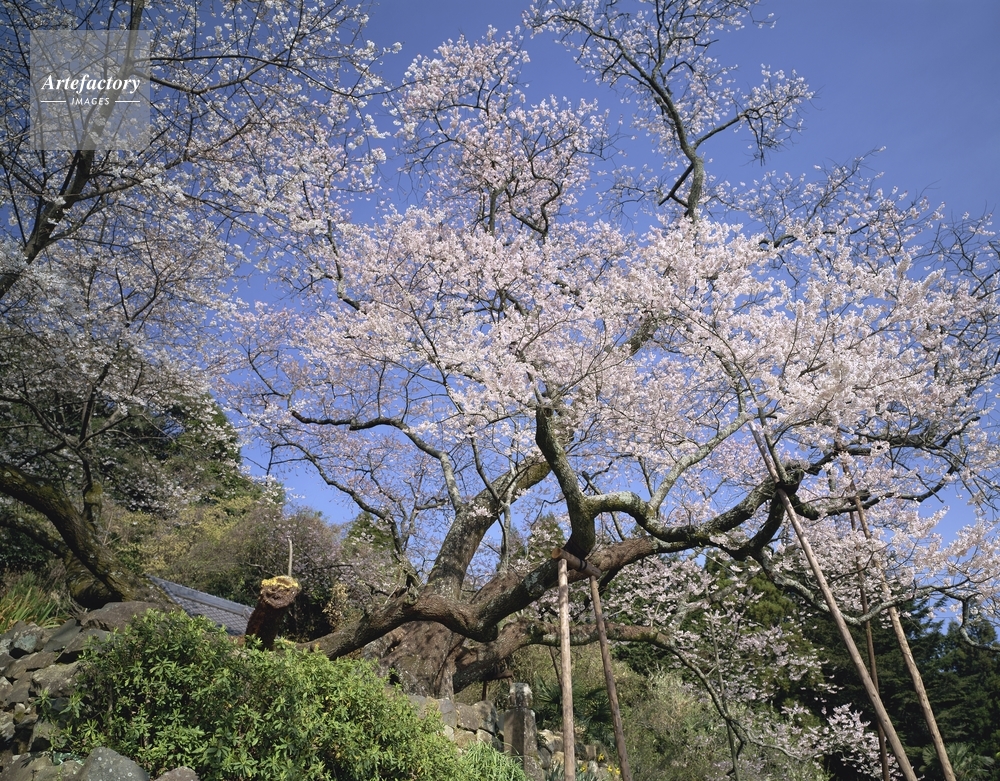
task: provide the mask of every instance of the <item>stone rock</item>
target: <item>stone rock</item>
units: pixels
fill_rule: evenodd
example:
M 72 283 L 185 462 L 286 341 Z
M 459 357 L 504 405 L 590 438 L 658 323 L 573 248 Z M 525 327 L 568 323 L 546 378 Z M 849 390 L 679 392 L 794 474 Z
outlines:
M 492 745 L 500 751 L 503 745 L 496 742 L 496 738 L 494 734 L 485 730 L 479 729 L 475 734 L 478 741 Z
M 82 777 L 83 763 L 75 760 L 69 760 L 57 765 L 54 765 L 48 775 L 42 775 L 36 776 L 36 781 L 79 781 Z
M 78 660 L 91 637 L 96 637 L 99 641 L 105 638 L 109 635 L 108 631 L 96 628 L 89 628 L 76 634 L 69 642 L 59 656 L 58 661 L 61 663 L 70 663 Z
M 16 659 L 34 652 L 39 647 L 44 644 L 43 639 L 45 636 L 44 630 L 34 625 L 25 625 L 19 630 L 13 632 L 13 637 L 7 652 L 11 656 Z M 23 622 L 19 622 L 14 626 L 16 627 Z
M 463 750 L 477 741 L 477 737 L 475 732 L 471 732 L 463 729 L 454 730 L 454 734 L 451 739 L 452 741 L 458 749 Z
M 498 734 L 500 731 L 500 720 L 498 711 L 492 702 L 488 701 L 480 701 L 471 706 L 476 709 L 481 717 L 482 729 Z
M 533 710 L 524 708 L 513 708 L 504 713 L 504 752 L 516 756 L 537 755 L 538 740 Z
M 56 662 L 58 654 L 50 652 L 38 652 L 27 655 L 15 660 L 7 669 L 5 674 L 8 679 L 15 680 L 24 677 L 26 673 L 46 667 Z
M 192 769 L 185 767 L 181 767 L 170 771 L 158 777 L 155 781 L 200 781 L 199 777 Z
M 34 752 L 43 752 L 52 749 L 52 736 L 56 729 L 55 725 L 47 721 L 37 721 L 34 725 L 29 745 L 29 751 Z
M 508 698 L 508 708 L 531 708 L 533 696 L 530 686 L 526 683 L 516 682 L 512 682 L 510 686 Z
M 35 712 L 35 702 L 29 701 L 29 703 L 16 703 L 13 708 L 13 715 L 16 723 L 20 723 L 24 720 L 32 716 Z
M 524 773 L 530 781 L 542 781 L 546 778 L 546 774 L 543 770 L 537 757 L 535 756 L 526 756 L 522 758 Z
M 51 697 L 65 697 L 70 695 L 73 687 L 73 680 L 79 665 L 79 661 L 68 664 L 55 664 L 43 669 L 35 671 L 31 678 L 32 689 L 37 693 L 47 690 Z
M 0 773 L 0 781 L 32 781 L 33 773 L 29 768 L 33 758 L 29 755 L 16 755 L 2 765 L 3 769 Z
M 0 747 L 6 746 L 13 740 L 15 731 L 15 725 L 13 717 L 9 714 L 4 712 L 0 712 Z
M 563 743 L 561 735 L 547 729 L 539 731 L 538 736 L 538 741 L 540 745 L 546 747 L 550 753 L 563 751 Z
M 122 756 L 110 749 L 101 747 L 94 750 L 84 763 L 79 775 L 75 781 L 149 781 L 149 776 L 141 767 L 131 760 Z
M 17 703 L 27 703 L 30 696 L 31 681 L 26 678 L 18 680 L 10 689 L 5 690 L 3 702 L 4 707 L 8 707 Z
M 457 726 L 462 729 L 472 731 L 485 730 L 495 735 L 499 731 L 498 714 L 493 704 L 487 701 L 481 701 L 471 705 L 457 704 L 458 721 Z
M 108 631 L 122 631 L 135 616 L 143 614 L 149 610 L 163 610 L 164 606 L 156 603 L 148 602 L 113 602 L 87 614 L 81 619 L 82 628 L 96 628 Z
M 12 657 L 5 651 L 0 652 L 0 674 L 3 674 L 8 665 L 13 661 L 13 657 Z
M 29 707 L 22 703 L 17 703 L 14 708 L 13 717 L 16 729 L 20 733 L 26 733 L 30 734 L 34 725 L 38 720 L 38 715 L 34 707 Z
M 0 775 L 0 781 L 79 781 L 82 767 L 78 762 L 73 761 L 56 764 L 47 756 L 37 756 L 30 754 L 25 754 L 15 758 Z
M 29 626 L 22 621 L 18 621 L 0 636 L 0 653 L 7 653 L 19 633 Z
M 0 754 L 0 774 L 0 781 L 31 781 L 32 775 L 28 767 L 32 759 L 29 755 L 18 755 Z
M 451 700 L 445 699 L 434 701 L 441 715 L 441 719 L 444 724 L 454 730 L 458 725 L 458 712 L 454 703 Z
M 61 651 L 66 648 L 73 638 L 80 634 L 81 628 L 78 622 L 74 619 L 69 619 L 50 636 L 43 649 L 46 652 L 56 652 Z

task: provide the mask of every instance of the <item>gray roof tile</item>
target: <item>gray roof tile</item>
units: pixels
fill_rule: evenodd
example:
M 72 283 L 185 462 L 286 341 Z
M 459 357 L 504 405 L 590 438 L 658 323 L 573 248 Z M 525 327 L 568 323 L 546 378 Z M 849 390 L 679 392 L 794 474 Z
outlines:
M 192 616 L 204 616 L 226 629 L 227 633 L 234 635 L 245 634 L 248 619 L 253 611 L 252 607 L 224 599 L 175 583 L 155 577 L 149 576 L 150 580 L 162 589 L 170 599 Z

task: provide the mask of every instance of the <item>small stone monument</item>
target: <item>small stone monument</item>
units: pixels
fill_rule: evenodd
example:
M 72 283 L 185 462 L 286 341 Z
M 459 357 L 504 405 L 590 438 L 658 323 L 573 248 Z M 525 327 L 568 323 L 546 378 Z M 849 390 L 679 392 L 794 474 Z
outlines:
M 532 693 L 529 685 L 525 683 L 512 682 L 509 691 L 509 706 L 504 715 L 503 721 L 504 743 L 504 752 L 513 756 L 520 757 L 527 777 L 535 781 L 541 781 L 543 774 L 539 757 L 535 716 L 532 708 Z

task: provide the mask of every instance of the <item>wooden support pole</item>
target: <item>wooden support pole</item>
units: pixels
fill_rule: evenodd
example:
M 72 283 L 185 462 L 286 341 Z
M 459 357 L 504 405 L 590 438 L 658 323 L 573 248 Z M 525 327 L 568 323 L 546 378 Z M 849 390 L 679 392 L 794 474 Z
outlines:
M 916 775 L 895 729 L 870 676 L 809 541 L 805 531 L 787 494 L 780 486 L 780 477 L 761 436 L 751 423 L 751 431 L 771 478 L 778 484 L 776 493 L 794 530 L 846 649 L 850 657 L 875 712 L 877 721 L 883 728 L 899 767 L 906 781 L 917 781 Z
M 894 606 L 889 606 L 888 611 L 895 635 L 910 676 L 944 776 L 946 781 L 956 781 L 956 777 L 952 766 L 919 670 L 917 666 L 903 628 L 898 609 Z M 872 539 L 864 508 L 859 496 L 855 494 L 854 500 L 863 533 L 868 541 Z M 884 571 L 877 561 L 875 566 L 878 573 L 884 600 L 889 600 L 891 596 Z M 851 481 L 853 486 L 853 475 Z
M 569 598 L 567 560 L 560 556 L 558 564 L 558 585 L 560 620 L 561 673 L 563 730 L 564 781 L 576 781 L 575 747 L 575 734 L 573 714 L 572 679 L 572 668 L 569 619 Z
M 606 682 L 612 712 L 616 749 L 619 759 L 622 781 L 633 781 L 628 761 L 617 691 L 612 669 L 610 653 L 599 592 L 597 577 L 590 576 L 590 587 L 598 632 Z
M 917 781 L 916 775 L 911 765 L 900 740 L 863 661 L 818 561 L 813 551 L 803 528 L 786 493 L 779 488 L 778 494 L 787 513 L 835 623 L 876 714 L 877 720 L 885 733 L 904 778 L 908 781 Z
M 870 672 L 875 689 L 879 691 L 879 683 L 877 669 L 877 662 L 870 619 L 864 622 L 866 638 L 866 643 Z M 881 725 L 877 725 L 880 757 L 883 781 L 891 781 L 891 772 L 888 759 L 888 751 L 885 733 Z M 868 614 L 869 606 L 864 580 L 863 570 L 860 560 L 856 560 L 855 564 L 858 575 L 860 596 L 863 614 Z M 850 516 L 852 531 L 855 530 L 855 516 L 851 512 Z
M 616 746 L 623 781 L 633 781 L 628 761 L 617 691 L 612 669 L 609 646 L 598 587 L 598 579 L 604 574 L 596 566 L 560 548 L 554 548 L 551 557 L 559 560 L 561 579 L 564 569 L 570 567 L 589 576 L 591 592 L 607 688 L 612 712 Z M 567 588 L 567 620 L 565 635 L 568 649 L 568 585 Z M 560 619 L 562 616 L 562 580 L 560 579 Z M 564 681 L 568 679 L 564 662 Z M 564 726 L 565 724 L 565 695 L 564 697 Z M 566 740 L 564 733 L 564 752 Z M 563 651 L 566 659 L 567 652 Z

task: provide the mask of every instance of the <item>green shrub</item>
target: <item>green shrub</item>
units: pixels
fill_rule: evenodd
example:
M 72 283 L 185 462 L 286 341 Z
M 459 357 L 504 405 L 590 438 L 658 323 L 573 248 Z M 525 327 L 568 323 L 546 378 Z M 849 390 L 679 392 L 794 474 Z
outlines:
M 499 752 L 486 743 L 477 741 L 468 747 L 462 755 L 460 760 L 463 779 L 475 779 L 483 781 L 527 781 L 525 773 L 518 760 Z
M 45 583 L 33 573 L 28 572 L 14 578 L 4 585 L 0 585 L 0 633 L 5 632 L 18 621 L 36 624 L 43 627 L 51 627 L 60 625 L 68 616 L 63 600 L 58 593 L 54 593 L 49 584 Z
M 77 691 L 62 714 L 61 748 L 83 755 L 102 744 L 134 759 L 154 776 L 181 765 L 192 767 L 204 781 L 263 779 L 270 781 L 387 781 L 391 780 L 450 781 L 464 777 L 455 751 L 434 719 L 420 719 L 404 696 L 386 690 L 385 682 L 365 663 L 353 660 L 330 661 L 322 655 L 286 647 L 275 653 L 237 646 L 206 620 L 191 619 L 180 613 L 149 613 L 134 620 L 125 631 L 91 647 L 84 657 Z

